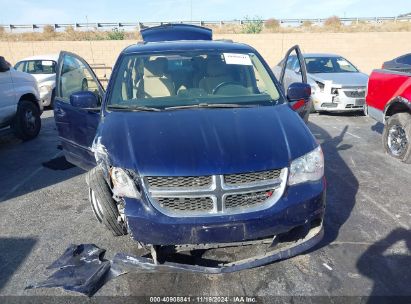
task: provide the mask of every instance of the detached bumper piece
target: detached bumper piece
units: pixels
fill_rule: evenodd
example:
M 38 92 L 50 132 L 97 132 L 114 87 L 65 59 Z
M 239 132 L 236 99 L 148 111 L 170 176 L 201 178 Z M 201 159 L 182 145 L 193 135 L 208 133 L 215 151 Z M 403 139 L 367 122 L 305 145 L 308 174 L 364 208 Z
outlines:
M 155 253 L 150 255 L 154 258 L 141 257 L 133 256 L 122 253 L 117 253 L 113 259 L 112 264 L 116 271 L 124 273 L 136 271 L 139 272 L 163 272 L 167 273 L 182 272 L 191 272 L 211 274 L 229 273 L 257 267 L 269 264 L 276 261 L 289 258 L 297 255 L 313 247 L 320 242 L 324 234 L 322 223 L 310 229 L 305 226 L 301 226 L 294 229 L 288 233 L 269 239 L 241 243 L 225 244 L 207 244 L 196 246 L 189 245 L 175 247 L 174 250 L 169 247 L 161 247 L 154 248 Z M 232 262 L 218 261 L 213 258 L 217 255 L 222 260 L 231 257 L 245 254 L 253 256 Z M 209 257 L 204 253 L 215 248 L 216 252 Z M 191 255 L 180 254 L 180 252 L 187 252 L 189 251 Z M 181 262 L 169 261 L 170 256 L 172 260 L 182 261 Z M 198 254 L 202 255 L 200 258 Z
M 58 269 L 44 281 L 36 284 L 29 285 L 24 289 L 41 288 L 45 288 L 60 287 L 66 290 L 79 292 L 90 297 L 98 290 L 109 280 L 114 277 L 120 275 L 110 270 L 111 266 L 111 262 L 108 260 L 104 260 L 105 249 L 102 249 L 93 244 L 83 244 L 79 245 L 70 245 L 62 256 L 46 268 L 49 269 Z
M 115 277 L 129 272 L 146 273 L 156 272 L 163 273 L 189 272 L 211 274 L 228 273 L 265 265 L 278 260 L 286 259 L 299 254 L 315 246 L 322 238 L 324 233 L 321 221 L 316 221 L 312 223 L 297 227 L 287 233 L 272 238 L 239 243 L 221 244 L 188 245 L 160 247 L 154 246 L 151 253 L 152 258 L 140 256 L 134 256 L 123 253 L 117 253 L 112 261 L 104 259 L 105 249 L 100 248 L 93 244 L 71 245 L 59 259 L 52 263 L 47 269 L 59 269 L 42 282 L 27 286 L 26 289 L 60 287 L 66 290 L 79 292 L 90 297 L 95 293 L 108 281 Z M 253 257 L 241 258 L 234 262 L 226 262 L 231 257 L 237 257 L 245 254 Z M 206 257 L 206 253 L 216 249 L 211 258 Z M 179 254 L 182 252 L 190 252 L 192 255 Z M 167 261 L 171 257 L 173 261 Z

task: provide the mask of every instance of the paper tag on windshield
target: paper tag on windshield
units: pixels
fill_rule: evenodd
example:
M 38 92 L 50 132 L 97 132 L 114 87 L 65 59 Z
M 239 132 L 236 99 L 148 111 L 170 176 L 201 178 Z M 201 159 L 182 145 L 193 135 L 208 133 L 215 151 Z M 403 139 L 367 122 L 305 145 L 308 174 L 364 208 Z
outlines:
M 345 60 L 337 60 L 337 62 L 341 67 L 341 65 L 344 66 L 349 66 L 350 64 Z
M 52 66 L 53 65 L 53 61 L 42 61 L 42 65 L 45 66 Z
M 247 65 L 251 66 L 252 64 L 251 60 L 248 54 L 242 54 L 228 53 L 224 53 L 224 56 L 226 64 L 241 65 Z

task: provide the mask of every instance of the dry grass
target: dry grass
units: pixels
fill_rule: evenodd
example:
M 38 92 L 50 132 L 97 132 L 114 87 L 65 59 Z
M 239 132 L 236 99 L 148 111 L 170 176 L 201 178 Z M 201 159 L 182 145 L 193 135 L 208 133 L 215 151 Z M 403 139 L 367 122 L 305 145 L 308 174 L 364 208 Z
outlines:
M 324 26 L 325 28 L 338 29 L 342 27 L 343 25 L 339 17 L 335 16 L 332 16 L 328 18 L 324 21 Z
M 269 19 L 265 21 L 264 26 L 264 31 L 267 32 L 278 32 L 280 30 L 281 26 L 281 25 L 279 21 L 275 19 Z
M 407 21 L 389 21 L 376 23 L 374 22 L 367 22 L 361 21 L 346 25 L 342 23 L 338 17 L 332 16 L 325 21 L 324 25 L 318 25 L 307 21 L 298 26 L 281 26 L 279 22 L 274 19 L 270 19 L 265 22 L 261 33 L 307 33 L 330 32 L 339 33 L 374 32 L 411 32 L 411 22 Z M 137 29 L 133 31 L 111 30 L 113 31 L 102 31 L 94 29 L 87 31 L 76 31 L 73 27 L 69 27 L 63 32 L 57 31 L 51 26 L 46 26 L 42 32 L 14 33 L 9 33 L 0 27 L 0 41 L 74 41 L 97 40 L 141 40 L 141 36 Z M 222 23 L 221 25 L 209 26 L 215 34 L 237 34 L 244 33 L 244 26 L 239 24 L 226 24 Z
M 66 28 L 63 32 L 60 31 L 56 31 L 54 27 L 50 25 L 46 25 L 41 32 L 12 33 L 8 33 L 2 28 L 0 28 L 0 41 L 77 41 L 100 40 L 141 40 L 141 35 L 137 30 L 131 31 L 126 31 L 115 29 L 108 31 L 102 31 L 94 29 L 86 31 L 77 31 L 71 26 Z

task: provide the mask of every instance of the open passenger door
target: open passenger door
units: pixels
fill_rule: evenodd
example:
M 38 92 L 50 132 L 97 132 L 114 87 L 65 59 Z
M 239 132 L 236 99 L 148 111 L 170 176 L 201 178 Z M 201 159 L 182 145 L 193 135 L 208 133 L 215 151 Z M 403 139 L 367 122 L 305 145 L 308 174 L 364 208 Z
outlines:
M 88 170 L 96 165 L 93 152 L 90 150 L 95 136 L 100 119 L 101 104 L 104 96 L 104 89 L 93 71 L 85 60 L 78 56 L 72 53 L 61 51 L 58 61 L 56 75 L 56 94 L 54 104 L 54 115 L 59 137 L 62 143 L 63 151 L 65 156 L 68 161 L 83 169 Z
M 281 72 L 278 80 L 282 86 L 291 106 L 301 117 L 306 122 L 308 122 L 308 118 L 310 111 L 312 102 L 310 97 L 311 93 L 311 87 L 307 98 L 296 98 L 292 95 L 296 88 L 300 88 L 303 86 L 300 84 L 305 84 L 306 89 L 308 90 L 307 74 L 307 70 L 305 61 L 302 52 L 297 44 L 288 50 L 283 61 L 282 60 Z

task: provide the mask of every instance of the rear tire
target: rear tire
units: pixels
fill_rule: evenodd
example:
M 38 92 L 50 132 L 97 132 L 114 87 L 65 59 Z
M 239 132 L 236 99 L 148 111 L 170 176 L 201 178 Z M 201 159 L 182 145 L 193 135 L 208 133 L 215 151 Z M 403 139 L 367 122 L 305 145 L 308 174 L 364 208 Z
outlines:
M 33 102 L 25 100 L 21 100 L 18 105 L 17 112 L 12 122 L 11 127 L 16 137 L 20 138 L 24 141 L 30 140 L 36 137 L 40 133 L 41 125 L 40 112 L 38 108 Z
M 399 113 L 392 116 L 388 119 L 387 123 L 384 128 L 382 142 L 383 140 L 383 145 L 386 151 L 389 155 L 402 161 L 406 163 L 411 163 L 411 115 L 408 113 Z
M 112 198 L 112 194 L 110 189 L 104 177 L 103 170 L 98 166 L 87 173 L 87 179 L 89 187 L 89 197 L 93 212 L 99 222 L 103 223 L 115 236 L 119 236 L 127 234 L 126 226 L 121 217 L 118 209 L 116 201 Z

